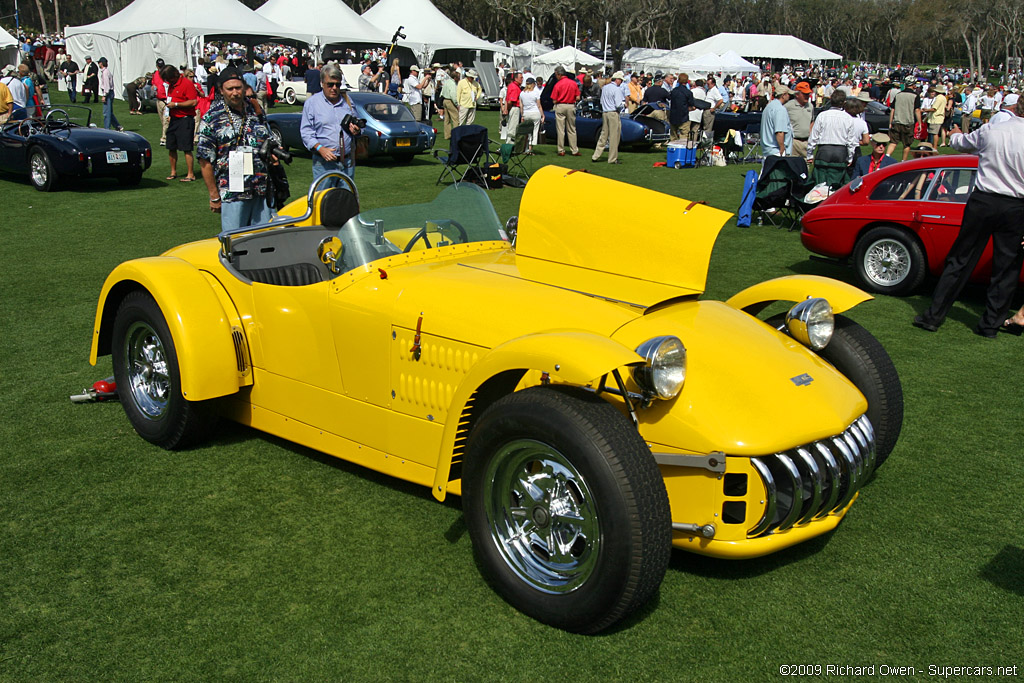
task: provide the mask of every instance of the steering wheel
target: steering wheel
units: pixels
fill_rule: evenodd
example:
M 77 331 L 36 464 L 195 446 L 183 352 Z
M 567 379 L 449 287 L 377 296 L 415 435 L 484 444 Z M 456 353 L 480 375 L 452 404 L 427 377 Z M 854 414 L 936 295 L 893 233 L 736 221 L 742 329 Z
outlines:
M 414 245 L 418 240 L 423 239 L 429 249 L 430 245 L 426 238 L 428 232 L 428 228 L 432 225 L 437 228 L 436 232 L 443 234 L 443 228 L 449 226 L 453 226 L 458 230 L 462 243 L 468 243 L 469 239 L 466 231 L 460 223 L 451 219 L 441 219 L 433 221 L 427 221 L 423 227 L 419 229 L 415 235 L 410 239 L 402 253 L 409 253 Z
M 37 127 L 38 121 L 34 119 L 24 119 L 18 126 L 17 132 L 19 136 L 27 138 L 37 133 L 38 132 Z
M 66 129 L 71 127 L 70 117 L 67 111 L 62 109 L 51 109 L 46 115 L 43 124 L 44 129 L 57 128 L 62 128 Z M 55 115 L 63 115 L 63 119 L 56 118 Z

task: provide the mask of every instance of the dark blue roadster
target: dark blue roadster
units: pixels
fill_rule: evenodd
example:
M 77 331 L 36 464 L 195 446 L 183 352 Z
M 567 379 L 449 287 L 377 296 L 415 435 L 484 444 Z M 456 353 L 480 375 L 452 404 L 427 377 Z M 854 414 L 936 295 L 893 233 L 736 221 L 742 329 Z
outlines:
M 133 186 L 139 184 L 143 173 L 152 164 L 152 151 L 149 142 L 142 135 L 98 128 L 91 124 L 91 110 L 86 107 L 71 105 L 44 108 L 42 116 L 18 121 L 10 121 L 0 126 L 0 170 L 22 174 L 27 173 L 32 184 L 36 189 L 45 192 L 57 189 L 63 180 L 69 178 L 114 177 L 123 185 Z
M 434 145 L 436 133 L 432 126 L 417 122 L 407 105 L 389 96 L 372 93 L 353 92 L 348 94 L 358 117 L 366 120 L 367 124 L 361 134 L 368 139 L 368 157 L 389 156 L 400 162 L 410 162 L 416 154 L 429 152 Z M 300 134 L 301 113 L 275 113 L 267 116 L 271 131 L 285 147 L 305 150 Z
M 639 147 L 668 142 L 670 138 L 670 129 L 667 123 L 649 116 L 650 108 L 645 105 L 629 115 L 622 114 L 622 122 L 620 144 L 624 146 L 633 145 Z M 589 98 L 580 101 L 576 107 L 576 128 L 579 146 L 595 146 L 600 136 L 603 120 L 600 104 L 598 100 Z M 544 133 L 549 142 L 555 141 L 556 135 L 556 125 L 554 112 L 546 108 L 544 113 L 545 121 Z

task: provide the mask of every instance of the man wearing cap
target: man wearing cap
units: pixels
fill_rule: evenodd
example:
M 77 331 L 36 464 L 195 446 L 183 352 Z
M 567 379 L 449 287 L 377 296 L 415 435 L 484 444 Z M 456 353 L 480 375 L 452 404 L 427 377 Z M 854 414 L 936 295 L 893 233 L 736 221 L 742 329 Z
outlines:
M 939 146 L 939 140 L 943 123 L 945 119 L 947 100 L 945 95 L 946 91 L 946 86 L 941 85 L 934 85 L 929 88 L 929 95 L 933 96 L 929 105 L 921 111 L 927 115 L 928 134 L 932 136 L 932 145 L 937 149 Z
M 100 66 L 99 75 L 99 89 L 102 94 L 104 103 L 103 110 L 104 128 L 123 131 L 123 127 L 119 123 L 113 111 L 114 93 L 114 81 L 113 76 L 108 67 L 108 61 L 105 57 L 101 57 L 98 61 Z
M 354 155 L 354 141 L 360 130 L 353 122 L 346 126 L 341 123 L 346 115 L 356 115 L 348 95 L 348 86 L 344 84 L 341 69 L 333 63 L 324 66 L 321 72 L 322 91 L 308 98 L 304 104 L 300 126 L 300 135 L 303 143 L 312 153 L 314 179 L 329 171 L 341 171 L 354 179 L 355 160 Z M 341 185 L 336 177 L 320 187 L 331 187 Z
M 912 321 L 915 326 L 934 333 L 941 324 L 968 280 L 990 239 L 992 243 L 992 273 L 986 293 L 986 308 L 974 329 L 975 334 L 993 339 L 1004 321 L 1019 280 L 1024 253 L 1021 246 L 1024 235 L 1024 145 L 1019 144 L 1024 136 L 1024 103 L 1018 100 L 1014 111 L 1015 117 L 996 125 L 985 125 L 968 134 L 963 134 L 955 124 L 949 143 L 957 151 L 978 155 L 978 170 L 974 188 L 965 205 L 960 231 L 951 248 L 928 309 Z
M 94 97 L 94 103 L 99 103 L 99 84 L 98 80 L 99 74 L 99 67 L 92 61 L 91 56 L 85 56 L 85 79 L 83 85 L 83 92 L 85 96 L 85 104 L 89 104 L 90 94 Z
M 364 64 L 361 69 L 361 73 L 358 80 L 358 88 L 359 92 L 377 92 L 380 78 L 383 71 L 379 70 L 375 75 L 371 64 Z
M 599 162 L 607 142 L 609 149 L 609 164 L 619 164 L 618 155 L 618 148 L 621 136 L 621 114 L 625 105 L 625 98 L 621 87 L 625 74 L 621 71 L 617 71 L 612 76 L 611 80 L 601 90 L 602 123 L 601 132 L 592 157 L 592 162 Z
M 786 102 L 784 106 L 789 117 L 793 135 L 792 146 L 792 155 L 801 158 L 806 158 L 807 144 L 813 122 L 813 106 L 810 101 L 811 88 L 808 82 L 802 80 L 796 84 L 792 97 Z
M 167 92 L 166 105 L 169 119 L 166 142 L 170 163 L 170 176 L 166 179 L 171 180 L 177 178 L 177 160 L 179 151 L 184 152 L 188 174 L 180 182 L 191 182 L 195 180 L 193 150 L 195 134 L 196 108 L 199 98 L 199 93 L 192 80 L 180 74 L 177 68 L 172 65 L 168 65 L 163 68 L 161 75 Z
M 516 131 L 522 117 L 522 112 L 520 99 L 522 91 L 523 76 L 521 72 L 515 71 L 512 76 L 512 79 L 506 90 L 506 110 L 508 115 L 506 129 L 509 140 L 514 140 L 516 135 Z
M 691 112 L 698 108 L 707 107 L 706 103 L 702 101 L 699 106 L 689 87 L 689 78 L 687 73 L 679 73 L 676 87 L 671 90 L 669 99 L 670 103 L 669 118 L 672 140 L 689 139 L 691 125 L 690 116 Z
M 567 136 L 570 151 L 573 156 L 579 156 L 580 154 L 577 143 L 575 107 L 576 103 L 580 98 L 580 92 L 577 82 L 573 79 L 568 77 L 564 68 L 556 65 L 555 72 L 557 79 L 551 94 L 555 116 L 556 132 L 556 143 L 559 156 L 565 156 L 565 140 Z
M 909 79 L 902 84 L 901 92 L 895 96 L 890 112 L 889 125 L 889 131 L 892 137 L 886 153 L 890 155 L 894 152 L 897 142 L 903 145 L 903 153 L 902 160 L 906 161 L 908 159 L 914 138 L 913 134 L 915 125 L 921 122 L 921 104 L 919 96 L 914 89 L 913 80 Z
M 792 154 L 793 131 L 785 106 L 793 92 L 786 86 L 780 83 L 775 86 L 775 96 L 767 105 L 762 113 L 760 136 L 763 156 L 766 158 L 773 155 L 782 156 L 788 156 Z
M 444 136 L 446 140 L 450 139 L 452 129 L 458 125 L 459 112 L 457 101 L 457 90 L 460 79 L 460 75 L 453 67 L 450 72 L 441 85 L 441 107 L 444 126 Z
M 414 64 L 410 68 L 410 74 L 407 79 L 403 82 L 403 93 L 406 104 L 408 104 L 416 121 L 421 120 L 423 103 L 422 89 L 427 79 L 421 79 L 418 65 Z
M 478 75 L 475 69 L 470 68 L 466 70 L 464 75 L 458 83 L 456 90 L 456 101 L 459 109 L 458 120 L 458 125 L 468 125 L 474 123 L 477 101 L 482 94 L 482 87 L 476 82 Z
M 208 191 L 210 211 L 221 214 L 221 230 L 268 222 L 273 219 L 273 212 L 267 204 L 267 165 L 255 151 L 272 136 L 269 129 L 251 102 L 245 99 L 245 84 L 239 71 L 234 67 L 227 67 L 220 74 L 218 85 L 222 97 L 214 100 L 207 114 L 203 116 L 199 129 L 197 150 L 203 178 Z
M 884 133 L 875 133 L 870 138 L 872 149 L 871 155 L 858 157 L 853 167 L 851 175 L 851 180 L 898 162 L 886 153 L 886 148 L 890 141 L 890 137 Z
M 1016 93 L 1008 93 L 1002 101 L 1000 111 L 993 115 L 987 125 L 992 125 L 1007 121 L 1015 117 L 1014 111 L 1020 96 Z
M 7 88 L 12 99 L 11 111 L 9 113 L 9 120 L 22 120 L 27 118 L 27 91 L 25 85 L 17 76 L 18 71 L 16 66 L 12 65 L 8 65 L 4 70 L 4 75 L 0 82 Z

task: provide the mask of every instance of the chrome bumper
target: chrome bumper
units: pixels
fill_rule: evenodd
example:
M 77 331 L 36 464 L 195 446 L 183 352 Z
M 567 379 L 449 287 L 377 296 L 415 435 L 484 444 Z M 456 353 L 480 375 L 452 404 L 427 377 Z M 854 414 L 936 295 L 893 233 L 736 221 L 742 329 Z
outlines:
M 873 428 L 866 416 L 861 416 L 841 434 L 773 455 L 751 458 L 751 464 L 760 476 L 766 492 L 764 516 L 746 533 L 748 538 L 762 537 L 823 518 L 846 507 L 873 471 L 875 463 L 875 441 Z

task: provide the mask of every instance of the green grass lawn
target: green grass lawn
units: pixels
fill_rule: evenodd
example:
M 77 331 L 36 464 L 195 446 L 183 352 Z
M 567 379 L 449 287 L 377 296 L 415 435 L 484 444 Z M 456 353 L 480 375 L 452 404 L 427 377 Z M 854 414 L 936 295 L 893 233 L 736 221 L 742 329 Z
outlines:
M 204 185 L 163 180 L 170 170 L 154 114 L 134 118 L 118 103 L 122 123 L 154 142 L 154 163 L 137 189 L 106 180 L 83 182 L 50 194 L 37 193 L 23 177 L 4 174 L 0 328 L 0 680 L 288 679 L 293 680 L 777 680 L 780 665 L 859 665 L 917 667 L 917 679 L 933 679 L 928 666 L 1024 666 L 1024 518 L 1020 382 L 1024 340 L 1004 335 L 989 342 L 970 333 L 983 305 L 980 290 L 971 288 L 936 335 L 911 328 L 910 319 L 928 304 L 931 284 L 914 297 L 874 299 L 851 312 L 887 346 L 902 377 L 907 406 L 903 436 L 889 460 L 835 533 L 765 558 L 735 563 L 675 552 L 658 597 L 642 612 L 608 634 L 587 638 L 550 629 L 514 611 L 487 586 L 475 566 L 457 498 L 440 505 L 423 490 L 238 426 L 226 425 L 217 439 L 193 451 L 165 453 L 135 435 L 118 403 L 72 405 L 67 396 L 111 374 L 109 355 L 93 368 L 87 360 L 96 300 L 105 277 L 118 263 L 218 233 L 220 218 L 209 212 Z M 721 232 L 711 263 L 707 296 L 721 299 L 757 281 L 798 272 L 853 280 L 849 268 L 810 261 L 796 234 L 768 227 L 738 229 L 733 219 Z M 570 166 L 735 211 L 747 166 L 692 170 L 653 168 L 663 152 L 624 152 L 620 167 L 558 156 L 545 144 L 534 161 Z M 426 201 L 437 195 L 438 162 L 423 156 L 405 166 L 382 162 L 357 168 L 363 207 Z M 604 205 L 626 241 L 644 238 L 622 197 L 572 197 Z M 312 181 L 309 156 L 297 156 L 288 173 L 296 197 Z M 516 213 L 523 190 L 490 191 L 501 220 Z M 496 114 L 482 113 L 479 119 L 497 134 Z

